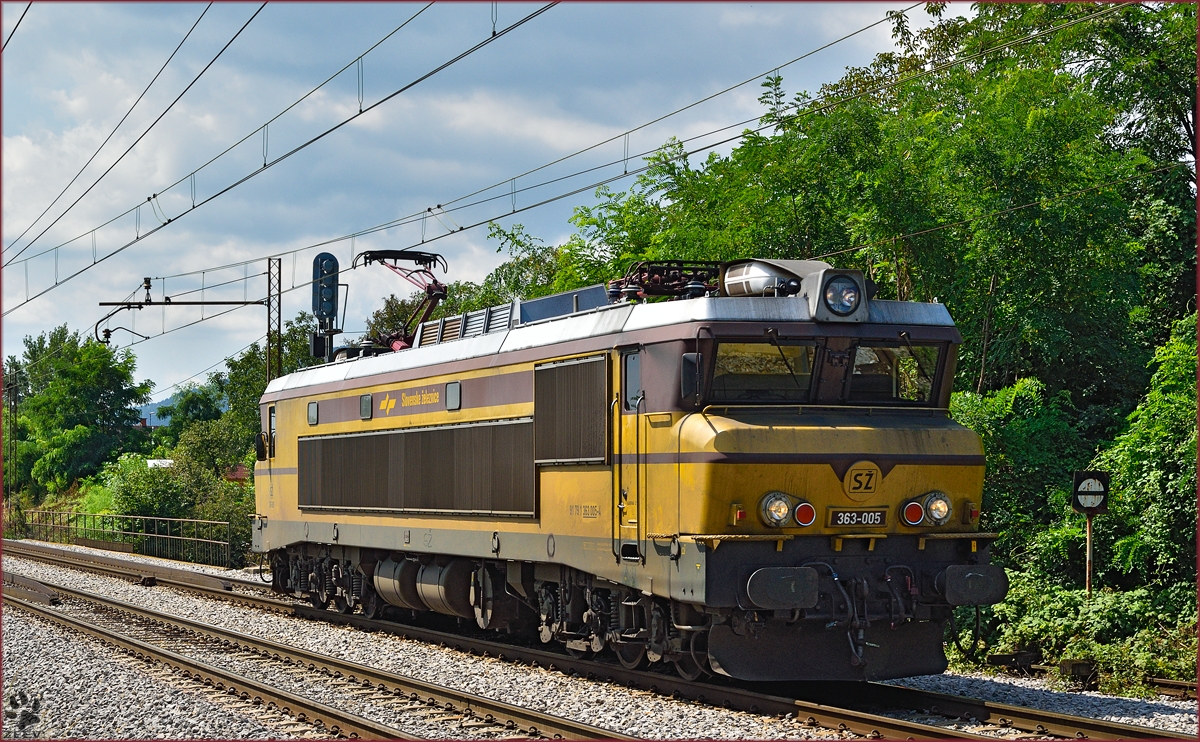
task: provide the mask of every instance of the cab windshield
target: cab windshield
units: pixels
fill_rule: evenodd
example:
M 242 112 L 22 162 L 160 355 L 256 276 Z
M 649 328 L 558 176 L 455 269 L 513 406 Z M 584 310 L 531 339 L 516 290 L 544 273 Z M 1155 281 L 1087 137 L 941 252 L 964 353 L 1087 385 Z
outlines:
M 929 405 L 933 402 L 934 382 L 940 360 L 941 346 L 904 344 L 897 345 L 862 343 L 855 348 L 849 388 L 849 402 L 890 403 Z
M 711 400 L 717 402 L 760 402 L 765 401 L 808 402 L 813 376 L 812 370 L 815 346 L 809 345 L 761 342 L 721 342 L 717 345 L 714 372 L 711 388 Z

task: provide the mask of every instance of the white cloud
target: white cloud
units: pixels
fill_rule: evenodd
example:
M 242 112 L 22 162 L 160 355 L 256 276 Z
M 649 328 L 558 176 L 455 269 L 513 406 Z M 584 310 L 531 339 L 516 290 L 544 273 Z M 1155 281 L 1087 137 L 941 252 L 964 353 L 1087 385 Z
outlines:
M 487 136 L 497 139 L 545 146 L 557 152 L 565 152 L 585 147 L 621 133 L 619 128 L 600 125 L 562 111 L 552 102 L 540 101 L 524 96 L 501 96 L 491 92 L 477 89 L 466 95 L 432 96 L 421 101 L 422 108 L 430 111 L 450 129 L 463 135 L 478 137 Z

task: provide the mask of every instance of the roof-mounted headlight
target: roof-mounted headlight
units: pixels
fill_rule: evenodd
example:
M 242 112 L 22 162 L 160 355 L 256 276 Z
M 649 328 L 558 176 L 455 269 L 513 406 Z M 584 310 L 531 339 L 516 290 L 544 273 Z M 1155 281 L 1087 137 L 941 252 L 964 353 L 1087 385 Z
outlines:
M 861 292 L 857 283 L 852 278 L 842 275 L 838 275 L 827 281 L 823 294 L 823 299 L 826 306 L 830 311 L 839 316 L 847 316 L 853 313 L 858 307 L 861 300 Z
M 778 527 L 784 526 L 790 518 L 792 506 L 789 498 L 784 494 L 777 492 L 771 492 L 762 501 L 760 510 L 763 521 L 769 526 Z

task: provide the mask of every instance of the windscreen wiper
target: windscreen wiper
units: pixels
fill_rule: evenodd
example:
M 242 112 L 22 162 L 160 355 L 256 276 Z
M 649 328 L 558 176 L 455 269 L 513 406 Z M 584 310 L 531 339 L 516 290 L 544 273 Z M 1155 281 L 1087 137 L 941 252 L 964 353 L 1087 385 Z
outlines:
M 778 340 L 778 332 L 776 328 L 766 328 L 765 333 L 769 340 L 778 350 L 784 363 L 799 391 L 804 392 L 804 390 L 792 368 Z
M 925 370 L 920 360 L 915 351 L 915 349 L 910 340 L 909 332 L 905 331 L 900 331 L 899 336 L 905 343 L 910 352 L 911 357 L 914 359 L 921 377 L 932 384 L 932 378 Z

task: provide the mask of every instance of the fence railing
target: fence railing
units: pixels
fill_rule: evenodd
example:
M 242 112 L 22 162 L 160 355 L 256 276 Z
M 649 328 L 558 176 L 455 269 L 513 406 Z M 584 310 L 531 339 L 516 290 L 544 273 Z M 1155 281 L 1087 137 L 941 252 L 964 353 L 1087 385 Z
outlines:
M 27 537 L 38 540 L 81 545 L 222 567 L 231 567 L 231 530 L 229 522 L 142 516 L 108 515 L 50 511 L 26 510 L 25 515 Z

